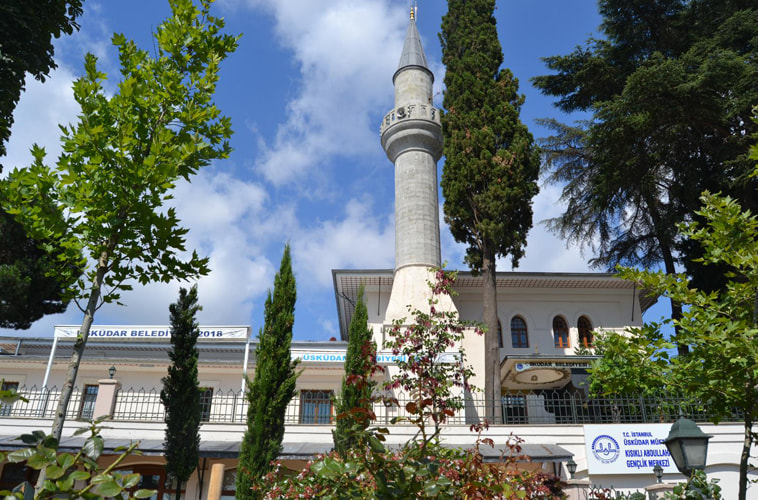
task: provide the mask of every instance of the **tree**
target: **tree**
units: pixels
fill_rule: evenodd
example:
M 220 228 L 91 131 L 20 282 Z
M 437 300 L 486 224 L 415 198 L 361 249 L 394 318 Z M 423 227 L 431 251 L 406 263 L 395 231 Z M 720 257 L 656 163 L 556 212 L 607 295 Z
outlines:
M 82 15 L 82 0 L 4 0 L 0 6 L 0 157 L 5 155 L 5 144 L 9 138 L 13 121 L 13 112 L 25 87 L 25 79 L 27 74 L 43 82 L 53 68 L 57 67 L 53 59 L 54 49 L 52 42 L 53 37 L 58 38 L 63 34 L 71 34 L 79 28 L 77 18 Z
M 596 252 L 590 264 L 611 270 L 616 264 L 661 268 L 673 275 L 679 259 L 700 288 L 715 289 L 723 285 L 722 272 L 698 264 L 702 249 L 677 231 L 677 224 L 695 217 L 700 195 L 705 189 L 730 195 L 752 210 L 758 208 L 756 193 L 758 182 L 748 176 L 753 166 L 747 158 L 751 136 L 758 128 L 750 119 L 752 105 L 758 101 L 758 88 L 754 84 L 758 69 L 758 10 L 750 0 L 730 0 L 716 3 L 703 0 L 603 0 L 599 3 L 604 38 L 592 38 L 569 55 L 548 57 L 544 60 L 553 74 L 537 77 L 532 81 L 544 94 L 559 97 L 557 105 L 563 112 L 589 112 L 592 117 L 571 127 L 550 119 L 544 122 L 556 132 L 541 143 L 546 154 L 548 181 L 564 185 L 562 199 L 568 206 L 561 216 L 550 221 L 550 227 L 569 241 Z M 681 318 L 681 307 L 673 302 L 672 317 Z M 683 354 L 688 346 L 677 346 Z
M 45 315 L 64 312 L 69 302 L 63 298 L 65 287 L 61 286 L 60 278 L 48 275 L 48 269 L 55 269 L 56 247 L 54 242 L 47 247 L 51 249 L 50 254 L 35 241 L 28 238 L 21 225 L 14 221 L 12 217 L 4 211 L 0 210 L 0 284 L 0 328 L 28 329 L 33 322 Z
M 368 427 L 365 432 L 356 433 L 357 444 L 346 457 L 334 452 L 311 462 L 298 475 L 282 474 L 278 468 L 269 473 L 260 488 L 266 499 L 324 498 L 349 499 L 490 498 L 497 499 L 541 498 L 553 500 L 564 497 L 558 479 L 548 474 L 533 472 L 516 467 L 520 454 L 520 439 L 512 437 L 505 443 L 508 449 L 497 466 L 485 464 L 479 447 L 493 444 L 491 440 L 480 438 L 486 424 L 475 424 L 471 429 L 478 433 L 474 449 L 465 450 L 444 448 L 439 438 L 440 424 L 462 408 L 465 388 L 475 391 L 465 382 L 472 372 L 460 343 L 466 330 L 476 326 L 460 320 L 457 312 L 443 311 L 436 309 L 442 295 L 452 295 L 455 274 L 438 269 L 430 286 L 432 291 L 426 312 L 409 306 L 410 326 L 402 319 L 393 323 L 390 346 L 402 361 L 398 363 L 399 370 L 390 383 L 390 390 L 402 389 L 410 397 L 405 407 L 408 417 L 396 417 L 393 421 L 406 420 L 419 429 L 398 451 L 384 445 L 389 429 Z M 371 402 L 399 407 L 398 399 L 374 395 Z M 382 370 L 373 359 L 374 370 Z M 432 422 L 435 430 L 427 429 Z M 367 378 L 366 373 L 356 378 Z
M 276 460 L 281 451 L 284 432 L 284 419 L 287 406 L 295 393 L 298 360 L 292 360 L 290 351 L 296 298 L 296 286 L 291 264 L 290 247 L 286 244 L 279 271 L 275 276 L 273 292 L 269 291 L 264 307 L 264 326 L 260 331 L 255 354 L 256 366 L 253 380 L 247 382 L 247 397 L 248 401 L 247 428 L 241 444 L 236 487 L 236 494 L 239 499 L 260 498 L 260 492 L 252 488 L 271 468 L 271 462 Z
M 97 464 L 104 450 L 104 440 L 100 433 L 102 420 L 106 417 L 102 417 L 86 427 L 78 429 L 76 435 L 88 435 L 80 449 L 74 453 L 59 453 L 57 440 L 39 430 L 20 436 L 20 440 L 29 447 L 5 454 L 0 451 L 0 465 L 5 461 L 12 463 L 24 463 L 27 467 L 40 471 L 40 475 L 49 478 L 32 497 L 26 489 L 29 485 L 24 482 L 21 490 L 15 487 L 13 493 L 6 490 L 0 491 L 0 496 L 6 500 L 32 498 L 38 500 L 95 498 L 136 499 L 150 498 L 156 495 L 156 490 L 133 489 L 140 483 L 141 474 L 119 472 L 118 469 L 129 456 L 140 454 L 138 448 L 139 442 L 134 442 L 124 449 L 104 469 Z
M 503 55 L 497 36 L 494 14 L 495 0 L 449 0 L 447 14 L 443 17 L 441 38 L 443 54 L 442 62 L 446 65 L 444 103 L 446 113 L 442 118 L 445 163 L 442 178 L 445 218 L 455 239 L 468 245 L 466 260 L 473 272 L 481 272 L 483 277 L 483 321 L 486 326 L 485 389 L 488 418 L 494 418 L 500 401 L 500 369 L 496 277 L 496 257 L 509 255 L 514 268 L 523 255 L 527 233 L 532 225 L 532 200 L 538 191 L 537 181 L 540 162 L 539 152 L 526 126 L 520 122 L 519 116 L 524 97 L 518 94 L 518 83 L 509 69 L 500 69 Z
M 334 449 L 343 457 L 349 450 L 357 447 L 359 443 L 359 438 L 356 433 L 365 432 L 371 420 L 373 414 L 372 395 L 376 384 L 371 378 L 374 372 L 376 353 L 376 346 L 372 339 L 372 330 L 368 325 L 368 314 L 364 298 L 364 286 L 361 285 L 349 329 L 348 344 L 345 361 L 345 376 L 342 381 L 341 394 L 336 405 L 337 420 L 335 429 L 333 433 L 334 441 Z
M 199 334 L 199 329 L 195 314 L 201 309 L 197 302 L 197 285 L 190 289 L 180 288 L 178 301 L 170 306 L 171 341 L 172 347 L 168 354 L 172 363 L 168 369 L 168 375 L 162 379 L 161 400 L 165 408 L 165 415 L 166 426 L 164 444 L 167 476 L 175 481 L 176 500 L 180 499 L 183 484 L 187 481 L 197 466 L 199 459 L 201 408 L 198 374 L 198 359 L 199 353 L 196 345 Z
M 199 9 L 189 0 L 170 0 L 173 15 L 155 30 L 155 58 L 119 33 L 111 39 L 119 51 L 122 79 L 115 94 L 109 97 L 101 85 L 106 76 L 97 69 L 95 56 L 88 54 L 85 59 L 85 75 L 74 82 L 74 95 L 81 108 L 78 124 L 62 127 L 63 152 L 54 167 L 46 166 L 44 149 L 33 147 L 34 164 L 27 169 L 15 169 L 4 184 L 3 207 L 21 224 L 28 235 L 38 241 L 57 241 L 61 250 L 56 271 L 67 283 L 75 269 L 85 270 L 65 295 L 87 303 L 79 306 L 84 314 L 79 336 L 75 344 L 53 424 L 52 435 L 60 440 L 66 410 L 95 313 L 104 303 L 118 302 L 121 292 L 132 288 L 130 284 L 189 279 L 208 273 L 207 260 L 194 253 L 188 258 L 184 258 L 186 229 L 181 227 L 174 209 L 162 207 L 179 179 L 189 180 L 198 169 L 229 154 L 230 120 L 222 115 L 211 99 L 218 79 L 219 63 L 236 48 L 237 37 L 222 34 L 223 20 L 209 15 L 210 0 L 203 0 Z
M 82 13 L 82 0 L 7 0 L 0 3 L 0 158 L 6 154 L 5 144 L 9 139 L 13 122 L 13 113 L 25 86 L 25 80 L 27 73 L 42 82 L 56 66 L 53 59 L 54 49 L 51 40 L 65 34 L 71 34 L 78 28 L 77 19 Z M 39 248 L 43 243 L 49 246 L 55 242 L 39 242 L 28 237 L 20 226 L 5 211 L 0 209 L 0 328 L 28 329 L 42 315 L 64 312 L 69 302 L 61 298 L 68 283 L 61 283 L 57 277 L 47 272 L 55 267 L 51 262 L 57 257 Z
M 750 453 L 755 437 L 752 426 L 758 419 L 758 216 L 744 209 L 732 197 L 705 193 L 701 198 L 704 207 L 696 213 L 704 222 L 693 221 L 679 226 L 683 235 L 699 243 L 703 248 L 702 264 L 725 266 L 729 269 L 725 288 L 714 291 L 706 291 L 696 288 L 685 274 L 671 274 L 622 268 L 619 276 L 633 281 L 653 293 L 667 296 L 687 306 L 680 319 L 668 320 L 678 327 L 674 336 L 669 342 L 655 326 L 632 330 L 625 336 L 613 336 L 613 341 L 606 345 L 604 355 L 592 369 L 593 383 L 608 392 L 622 392 L 628 388 L 629 380 L 644 380 L 645 387 L 679 391 L 706 404 L 716 424 L 736 409 L 743 417 L 744 439 L 740 462 L 739 499 L 745 500 Z M 671 357 L 666 350 L 677 344 L 690 345 L 690 353 Z M 754 155 L 758 160 L 758 148 L 754 148 Z M 757 167 L 753 175 L 758 175 Z
M 394 321 L 384 346 L 399 358 L 396 362 L 399 371 L 385 385 L 386 390 L 395 391 L 400 390 L 411 397 L 413 406 L 411 413 L 415 415 L 410 422 L 420 428 L 422 437 L 422 448 L 430 441 L 436 440 L 446 420 L 464 407 L 465 394 L 475 389 L 468 384 L 473 375 L 473 369 L 467 364 L 465 352 L 461 346 L 467 329 L 481 335 L 482 331 L 478 325 L 460 320 L 457 311 L 438 310 L 440 297 L 454 295 L 453 285 L 458 275 L 437 268 L 432 286 L 432 296 L 428 299 L 429 312 L 409 307 L 410 325 L 405 318 Z M 434 432 L 428 437 L 425 424 L 428 420 L 434 424 Z

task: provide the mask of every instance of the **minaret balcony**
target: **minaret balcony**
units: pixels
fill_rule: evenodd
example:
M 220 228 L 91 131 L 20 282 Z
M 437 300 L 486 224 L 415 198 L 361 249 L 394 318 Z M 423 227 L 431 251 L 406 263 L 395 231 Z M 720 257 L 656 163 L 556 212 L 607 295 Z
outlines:
M 441 126 L 440 115 L 440 111 L 433 106 L 424 104 L 408 104 L 394 109 L 385 115 L 380 126 L 380 133 L 383 134 L 386 129 L 399 122 L 411 120 L 424 120 L 431 121 Z

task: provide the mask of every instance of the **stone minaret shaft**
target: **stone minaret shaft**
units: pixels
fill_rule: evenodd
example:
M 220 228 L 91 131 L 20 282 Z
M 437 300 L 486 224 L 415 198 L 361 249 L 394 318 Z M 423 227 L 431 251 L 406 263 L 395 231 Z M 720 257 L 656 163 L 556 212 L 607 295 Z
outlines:
M 395 91 L 395 107 L 385 116 L 381 126 L 381 140 L 388 157 L 395 165 L 395 271 L 393 287 L 384 323 L 408 316 L 408 305 L 421 309 L 427 308 L 429 269 L 441 265 L 440 246 L 437 164 L 442 152 L 442 137 L 439 111 L 432 104 L 432 88 L 434 77 L 428 67 L 412 12 L 398 69 L 393 76 Z

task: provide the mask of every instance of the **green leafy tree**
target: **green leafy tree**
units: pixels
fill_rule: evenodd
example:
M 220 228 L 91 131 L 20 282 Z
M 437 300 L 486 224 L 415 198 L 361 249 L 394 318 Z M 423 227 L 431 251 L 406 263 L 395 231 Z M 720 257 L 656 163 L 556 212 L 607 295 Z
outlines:
M 56 246 L 53 242 L 46 247 L 27 237 L 22 226 L 4 211 L 0 210 L 0 266 L 0 328 L 28 329 L 33 322 L 45 315 L 65 312 L 69 301 L 64 300 L 65 286 L 61 286 L 60 277 L 48 275 L 48 271 L 55 268 Z M 78 277 L 74 272 L 72 277 Z
M 726 286 L 721 289 L 709 292 L 695 287 L 686 275 L 621 268 L 620 277 L 634 281 L 653 293 L 667 296 L 687 306 L 680 319 L 666 320 L 678 327 L 672 339 L 665 339 L 655 326 L 632 330 L 625 336 L 615 336 L 611 342 L 606 342 L 604 355 L 592 369 L 593 384 L 609 392 L 622 392 L 629 389 L 629 380 L 641 380 L 647 390 L 666 388 L 689 395 L 707 405 L 715 423 L 730 416 L 735 409 L 743 416 L 744 438 L 739 467 L 739 500 L 746 500 L 750 451 L 755 439 L 753 425 L 758 418 L 758 216 L 742 208 L 737 201 L 728 196 L 705 193 L 702 197 L 703 208 L 696 213 L 704 222 L 693 221 L 679 226 L 683 235 L 699 243 L 703 249 L 702 264 L 728 267 Z M 679 343 L 691 346 L 688 355 L 670 356 L 668 350 Z M 758 147 L 753 153 L 758 160 Z
M 199 329 L 195 314 L 201 309 L 197 302 L 197 285 L 189 289 L 181 288 L 177 302 L 170 305 L 171 341 L 172 347 L 168 354 L 172 363 L 168 369 L 168 376 L 162 379 L 163 385 L 161 400 L 165 408 L 166 427 L 164 445 L 167 475 L 175 481 L 176 499 L 180 499 L 183 484 L 187 481 L 197 466 L 199 458 L 201 407 L 198 374 L 198 361 L 199 353 L 196 345 L 199 334 Z
M 27 467 L 40 471 L 47 479 L 38 491 L 32 497 L 36 500 L 99 498 L 134 499 L 149 498 L 156 494 L 155 490 L 133 489 L 140 483 L 141 475 L 136 473 L 123 473 L 116 471 L 128 457 L 140 454 L 137 441 L 124 449 L 105 469 L 99 466 L 98 461 L 104 450 L 104 441 L 99 432 L 103 417 L 76 431 L 76 435 L 87 435 L 82 448 L 74 453 L 58 453 L 58 441 L 41 431 L 34 431 L 30 434 L 23 434 L 19 439 L 30 447 L 11 452 L 6 455 L 0 452 L 0 462 L 19 463 L 24 462 Z M 27 484 L 10 491 L 0 491 L 0 497 L 8 500 L 29 498 L 25 489 L 31 486 Z
M 267 499 L 317 498 L 383 500 L 428 498 L 451 499 L 478 498 L 507 499 L 540 498 L 548 500 L 563 498 L 560 481 L 553 476 L 517 468 L 521 440 L 512 436 L 506 442 L 508 451 L 497 466 L 485 463 L 479 446 L 492 446 L 492 440 L 480 438 L 487 425 L 477 424 L 471 428 L 478 433 L 473 450 L 447 449 L 439 440 L 439 425 L 462 408 L 465 379 L 471 375 L 471 368 L 465 364 L 465 353 L 460 346 L 464 331 L 474 326 L 466 322 L 461 322 L 457 313 L 436 310 L 440 297 L 452 294 L 455 274 L 437 269 L 427 312 L 408 307 L 413 326 L 404 325 L 402 320 L 396 322 L 391 333 L 393 352 L 406 360 L 398 364 L 399 372 L 392 380 L 390 389 L 403 389 L 410 398 L 405 407 L 408 417 L 396 417 L 393 421 L 405 420 L 418 428 L 418 432 L 397 451 L 385 445 L 388 429 L 371 427 L 364 432 L 356 433 L 357 443 L 345 456 L 335 452 L 312 461 L 299 475 L 283 474 L 279 466 L 268 474 L 265 480 L 258 487 Z M 372 401 L 379 404 L 398 405 L 398 399 L 374 395 Z M 456 356 L 445 357 L 452 349 L 457 349 Z M 357 378 L 365 378 L 370 375 L 362 374 Z M 432 422 L 435 430 L 427 429 Z M 381 370 L 375 363 L 374 370 Z
M 34 163 L 29 168 L 14 170 L 4 185 L 3 206 L 35 241 L 57 241 L 61 252 L 56 270 L 66 283 L 75 269 L 85 270 L 66 295 L 82 301 L 83 321 L 74 348 L 53 423 L 52 435 L 60 440 L 67 407 L 95 313 L 103 303 L 117 302 L 122 291 L 131 289 L 131 281 L 143 284 L 157 281 L 186 280 L 208 273 L 207 260 L 194 253 L 185 257 L 185 229 L 181 227 L 174 209 L 163 206 L 179 179 L 189 181 L 192 175 L 215 159 L 229 156 L 230 119 L 222 116 L 212 100 L 218 78 L 219 64 L 236 46 L 237 38 L 222 33 L 223 20 L 209 15 L 210 1 L 203 0 L 199 9 L 189 0 L 170 0 L 173 15 L 156 28 L 154 58 L 118 33 L 112 39 L 119 52 L 122 79 L 112 97 L 101 87 L 106 75 L 97 70 L 95 55 L 85 56 L 85 75 L 74 82 L 74 97 L 81 107 L 78 123 L 62 127 L 63 152 L 54 167 L 45 164 L 44 149 L 33 147 Z
M 673 275 L 679 258 L 699 288 L 716 289 L 723 285 L 723 271 L 715 266 L 701 266 L 702 247 L 677 231 L 677 223 L 692 219 L 700 206 L 699 195 L 706 190 L 732 195 L 747 209 L 758 209 L 757 182 L 747 176 L 753 167 L 748 158 L 750 137 L 758 128 L 750 119 L 752 105 L 758 101 L 758 88 L 754 84 L 758 70 L 758 8 L 751 0 L 727 0 L 719 3 L 702 0 L 600 0 L 602 38 L 592 38 L 569 54 L 544 59 L 553 74 L 537 77 L 532 81 L 544 94 L 558 97 L 557 105 L 563 112 L 588 112 L 592 118 L 569 126 L 550 119 L 544 122 L 556 132 L 541 143 L 547 159 L 547 181 L 562 185 L 566 212 L 550 221 L 550 227 L 565 239 L 595 252 L 590 264 L 610 270 L 618 264 L 653 268 L 659 266 Z M 672 301 L 672 317 L 681 318 L 681 306 Z M 678 345 L 681 354 L 688 346 Z
M 333 433 L 334 441 L 334 448 L 340 455 L 345 456 L 348 450 L 356 448 L 360 443 L 358 434 L 365 432 L 373 417 L 372 395 L 376 384 L 371 378 L 375 370 L 376 347 L 372 339 L 372 330 L 368 325 L 368 314 L 364 298 L 364 286 L 361 285 L 349 329 L 348 345 L 345 362 L 345 377 L 342 382 L 341 393 L 336 405 L 337 420 L 335 429 Z
M 0 5 L 0 157 L 5 155 L 5 144 L 9 138 L 13 121 L 13 112 L 25 87 L 25 80 L 27 73 L 43 83 L 51 70 L 55 69 L 53 39 L 65 34 L 71 35 L 74 30 L 78 30 L 77 18 L 82 15 L 82 0 L 4 0 Z
M 442 118 L 445 162 L 442 177 L 443 206 L 445 218 L 455 239 L 468 245 L 466 260 L 473 272 L 481 272 L 483 277 L 483 322 L 487 326 L 485 364 L 485 396 L 488 418 L 495 417 L 500 400 L 500 369 L 496 277 L 496 257 L 509 256 L 515 268 L 523 255 L 528 230 L 532 227 L 532 199 L 538 192 L 539 152 L 530 133 L 519 117 L 524 97 L 518 93 L 518 83 L 509 69 L 501 69 L 503 54 L 497 35 L 494 13 L 495 0 L 449 0 L 447 14 L 443 17 L 441 38 L 443 54 L 442 61 L 446 65 L 444 102 L 445 114 Z
M 260 498 L 260 491 L 252 489 L 263 476 L 271 470 L 271 462 L 278 458 L 284 433 L 284 420 L 287 406 L 295 393 L 298 360 L 292 360 L 290 351 L 296 298 L 295 278 L 292 269 L 289 245 L 286 244 L 279 271 L 275 276 L 273 292 L 269 291 L 264 310 L 264 325 L 259 334 L 258 343 L 255 354 L 256 362 L 254 378 L 247 383 L 247 398 L 249 403 L 247 419 L 247 428 L 241 444 L 235 496 L 240 499 Z
M 5 0 L 0 5 L 0 157 L 4 156 L 6 151 L 5 144 L 9 139 L 13 122 L 13 113 L 25 86 L 25 76 L 29 75 L 42 82 L 55 67 L 53 39 L 78 29 L 77 19 L 82 15 L 82 0 Z M 69 301 L 62 299 L 67 285 L 49 271 L 54 269 L 55 252 L 39 248 L 46 243 L 50 247 L 51 242 L 42 242 L 29 238 L 21 227 L 4 210 L 0 209 L 0 328 L 28 329 L 32 323 L 44 315 L 64 312 Z
M 457 312 L 438 309 L 441 296 L 454 296 L 453 286 L 458 274 L 436 269 L 435 280 L 431 285 L 433 294 L 428 300 L 429 312 L 409 307 L 410 326 L 405 318 L 394 321 L 385 345 L 397 358 L 398 373 L 384 386 L 386 390 L 401 391 L 412 399 L 410 411 L 412 415 L 409 422 L 419 427 L 422 437 L 422 448 L 429 442 L 437 440 L 443 424 L 458 411 L 463 408 L 465 393 L 474 390 L 468 382 L 473 376 L 473 370 L 467 363 L 462 345 L 467 329 L 482 335 L 479 325 L 461 320 Z M 433 422 L 433 432 L 427 436 L 426 421 Z

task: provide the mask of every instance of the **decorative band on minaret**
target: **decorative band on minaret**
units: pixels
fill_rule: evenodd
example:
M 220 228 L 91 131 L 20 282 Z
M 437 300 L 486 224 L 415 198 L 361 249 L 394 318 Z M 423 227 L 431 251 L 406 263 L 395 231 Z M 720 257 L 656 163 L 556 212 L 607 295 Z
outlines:
M 395 271 L 394 282 L 387 313 L 387 321 L 406 316 L 408 304 L 423 308 L 426 302 L 428 269 L 441 266 L 440 246 L 437 162 L 440 158 L 443 145 L 439 110 L 432 105 L 434 76 L 428 67 L 412 12 L 398 68 L 393 77 L 395 92 L 395 107 L 384 118 L 380 128 L 382 145 L 388 157 L 395 164 Z

